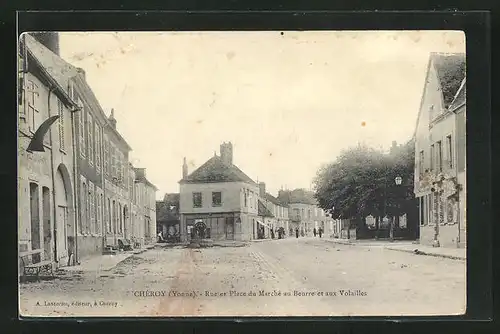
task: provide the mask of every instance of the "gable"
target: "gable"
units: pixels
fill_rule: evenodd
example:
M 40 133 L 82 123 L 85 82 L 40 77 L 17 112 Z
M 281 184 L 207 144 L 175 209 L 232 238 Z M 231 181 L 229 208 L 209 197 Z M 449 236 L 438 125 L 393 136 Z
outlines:
M 208 183 L 231 182 L 244 182 L 254 184 L 256 183 L 237 167 L 234 165 L 225 164 L 219 156 L 214 156 L 197 169 L 190 174 L 184 179 L 179 182 L 182 183 Z

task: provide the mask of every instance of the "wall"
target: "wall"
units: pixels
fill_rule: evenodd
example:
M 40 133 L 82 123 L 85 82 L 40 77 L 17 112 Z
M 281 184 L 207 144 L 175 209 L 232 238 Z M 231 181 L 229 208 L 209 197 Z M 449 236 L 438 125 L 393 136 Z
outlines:
M 457 246 L 458 229 L 458 225 L 439 225 L 439 234 L 438 239 L 441 247 L 450 248 L 456 248 Z M 435 233 L 434 226 L 430 225 L 421 226 L 420 231 L 420 238 L 419 243 L 423 245 L 429 246 L 433 246 L 434 235 Z
M 74 237 L 75 213 L 73 202 L 74 196 L 73 167 L 72 126 L 70 109 L 61 102 L 58 96 L 42 83 L 34 73 L 39 73 L 36 68 L 30 68 L 31 72 L 24 75 L 23 95 L 19 105 L 19 118 L 18 129 L 20 134 L 18 144 L 18 224 L 20 251 L 32 249 L 33 245 L 31 223 L 30 182 L 38 185 L 38 206 L 36 231 L 38 236 L 35 248 L 43 250 L 42 259 L 55 261 L 59 267 L 68 264 L 68 237 Z M 60 119 L 53 123 L 44 137 L 45 152 L 36 152 L 30 153 L 26 151 L 33 134 L 46 119 L 56 115 L 60 115 Z M 65 215 L 56 215 L 53 208 L 63 206 Z
M 258 187 L 241 182 L 227 182 L 223 183 L 180 184 L 180 213 L 204 213 L 227 212 L 242 212 L 257 215 L 257 210 Z M 219 190 L 222 194 L 222 206 L 212 207 L 212 192 L 218 192 Z M 193 208 L 193 192 L 202 192 L 202 207 L 198 208 Z M 249 189 L 253 192 L 254 196 L 249 196 L 247 200 L 248 206 L 244 207 L 244 198 L 243 189 Z
M 430 143 L 429 128 L 431 115 L 430 111 L 431 109 L 442 111 L 444 107 L 441 94 L 439 90 L 439 83 L 438 78 L 433 66 L 429 66 L 428 72 L 425 85 L 416 127 L 415 136 L 415 172 L 414 177 L 415 191 L 416 197 L 421 196 L 420 193 L 426 194 L 427 190 L 420 189 L 420 174 L 430 168 Z M 424 171 L 420 171 L 420 152 L 424 150 L 424 160 L 423 167 Z

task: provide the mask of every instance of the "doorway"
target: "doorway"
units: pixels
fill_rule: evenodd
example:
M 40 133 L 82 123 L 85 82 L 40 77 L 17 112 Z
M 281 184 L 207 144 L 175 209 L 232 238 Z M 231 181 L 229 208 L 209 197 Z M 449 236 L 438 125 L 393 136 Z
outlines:
M 39 196 L 38 185 L 35 183 L 30 183 L 30 204 L 31 226 L 31 249 L 34 250 L 40 249 L 41 244 L 40 239 L 39 211 Z M 39 254 L 34 254 L 34 262 L 40 262 Z
M 226 218 L 226 224 L 225 229 L 226 239 L 229 240 L 234 240 L 234 218 L 230 217 L 231 218 Z
M 43 230 L 43 240 L 44 256 L 44 260 L 52 260 L 52 235 L 51 230 L 50 207 L 50 190 L 46 187 L 42 187 L 42 208 Z

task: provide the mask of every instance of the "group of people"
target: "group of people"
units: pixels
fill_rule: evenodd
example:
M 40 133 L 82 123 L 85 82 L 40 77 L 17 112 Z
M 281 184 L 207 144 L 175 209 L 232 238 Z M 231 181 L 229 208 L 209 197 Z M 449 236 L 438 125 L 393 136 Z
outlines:
M 276 233 L 278 234 L 278 239 L 283 239 L 285 236 L 285 229 L 282 227 L 280 227 L 276 229 Z M 271 229 L 271 238 L 274 239 L 275 237 L 275 233 L 274 229 Z
M 319 227 L 318 231 L 315 227 L 313 230 L 313 234 L 315 238 L 317 234 L 318 236 L 319 234 L 320 239 L 321 238 L 323 234 L 323 231 L 322 227 Z
M 323 234 L 324 233 L 322 228 L 320 226 L 318 229 L 314 228 L 313 230 L 313 234 L 315 238 L 318 234 L 320 238 L 321 238 Z M 296 228 L 295 231 L 296 238 L 299 238 L 299 228 Z M 303 232 L 302 235 L 303 237 Z

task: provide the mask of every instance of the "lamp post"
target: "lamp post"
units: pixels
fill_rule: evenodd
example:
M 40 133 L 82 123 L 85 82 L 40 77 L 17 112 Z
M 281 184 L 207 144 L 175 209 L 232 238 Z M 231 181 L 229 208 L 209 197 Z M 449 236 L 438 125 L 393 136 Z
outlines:
M 396 218 L 399 225 L 399 219 L 400 211 L 399 213 L 400 205 L 400 201 L 399 197 L 397 197 L 396 206 Z M 394 219 L 392 219 L 390 225 L 390 241 L 394 241 Z M 398 176 L 395 179 L 395 183 L 397 187 L 397 195 L 399 195 L 399 190 L 402 183 L 402 177 Z

